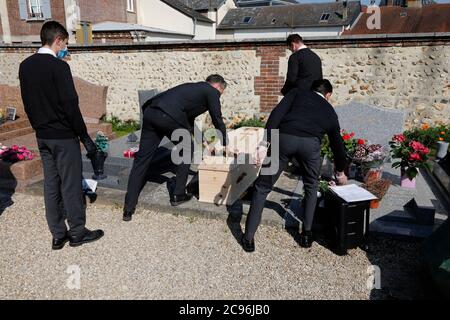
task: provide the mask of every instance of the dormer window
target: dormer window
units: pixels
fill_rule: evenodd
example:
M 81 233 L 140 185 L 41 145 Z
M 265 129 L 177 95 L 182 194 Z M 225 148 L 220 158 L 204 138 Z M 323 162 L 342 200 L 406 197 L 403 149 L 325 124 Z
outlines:
M 247 24 L 251 22 L 252 21 L 252 17 L 248 16 L 247 16 L 243 18 L 243 23 Z
M 323 13 L 321 17 L 320 16 L 320 21 L 318 22 L 328 22 L 329 19 L 331 15 L 330 13 Z

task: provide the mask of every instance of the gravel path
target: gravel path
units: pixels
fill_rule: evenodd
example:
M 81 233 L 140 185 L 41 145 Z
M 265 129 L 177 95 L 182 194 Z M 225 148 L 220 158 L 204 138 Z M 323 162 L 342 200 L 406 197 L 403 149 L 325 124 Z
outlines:
M 348 256 L 339 257 L 317 243 L 309 250 L 301 249 L 293 238 L 286 231 L 271 227 L 261 227 L 257 235 L 257 251 L 253 254 L 244 253 L 224 221 L 187 218 L 151 211 L 139 212 L 131 223 L 121 222 L 121 209 L 100 205 L 90 205 L 88 209 L 88 227 L 105 229 L 105 237 L 98 242 L 77 248 L 65 247 L 61 252 L 50 251 L 50 237 L 44 217 L 43 198 L 16 194 L 13 199 L 15 203 L 0 216 L 0 299 L 345 299 L 418 298 L 422 296 L 418 272 L 418 261 L 419 244 L 402 242 L 386 239 L 374 239 L 371 253 L 353 249 Z M 381 268 L 382 290 L 367 290 L 368 269 L 374 262 Z M 78 266 L 80 271 L 80 289 L 70 289 L 68 285 L 70 266 Z

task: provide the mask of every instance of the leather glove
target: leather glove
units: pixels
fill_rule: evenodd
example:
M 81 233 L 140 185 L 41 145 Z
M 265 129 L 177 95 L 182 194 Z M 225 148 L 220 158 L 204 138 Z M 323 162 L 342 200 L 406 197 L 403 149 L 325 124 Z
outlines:
M 83 140 L 85 141 L 82 141 L 83 145 L 84 145 L 87 152 L 87 156 L 90 160 L 97 152 L 97 148 L 95 144 L 90 137 L 88 137 Z

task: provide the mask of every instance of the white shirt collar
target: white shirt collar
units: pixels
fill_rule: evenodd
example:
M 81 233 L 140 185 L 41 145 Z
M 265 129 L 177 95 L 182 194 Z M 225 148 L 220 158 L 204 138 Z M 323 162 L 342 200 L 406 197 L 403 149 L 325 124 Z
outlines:
M 54 56 L 55 58 L 56 56 L 56 55 L 51 49 L 43 47 L 42 47 L 38 50 L 38 54 L 50 54 Z
M 326 100 L 325 96 L 319 92 L 315 91 L 314 92 L 319 95 Z

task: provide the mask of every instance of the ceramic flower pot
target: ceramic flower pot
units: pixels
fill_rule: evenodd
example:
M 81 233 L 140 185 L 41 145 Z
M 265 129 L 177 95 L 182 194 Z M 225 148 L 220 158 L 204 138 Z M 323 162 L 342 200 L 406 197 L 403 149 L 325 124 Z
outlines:
M 91 162 L 94 170 L 94 175 L 91 177 L 95 180 L 103 180 L 107 178 L 107 177 L 104 173 L 104 164 L 108 154 L 104 152 L 98 152 L 91 158 Z
M 415 189 L 416 187 L 416 178 L 410 179 L 406 173 L 406 169 L 402 168 L 401 171 L 401 187 L 412 189 Z
M 380 204 L 380 200 L 376 199 L 377 200 L 371 200 L 370 204 L 370 208 L 373 209 L 378 209 Z
M 448 152 L 449 144 L 449 142 L 443 141 L 438 141 L 437 144 L 437 151 L 436 158 L 441 159 L 445 158 Z

